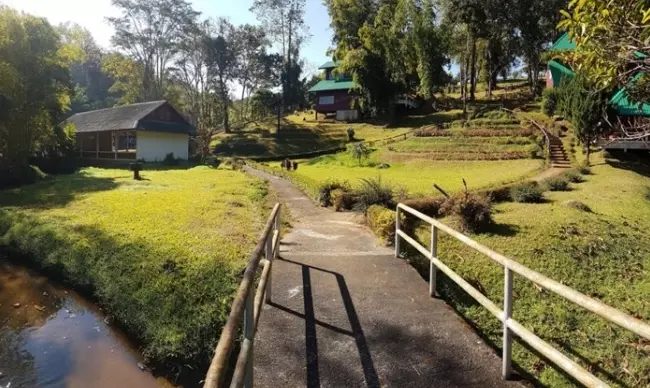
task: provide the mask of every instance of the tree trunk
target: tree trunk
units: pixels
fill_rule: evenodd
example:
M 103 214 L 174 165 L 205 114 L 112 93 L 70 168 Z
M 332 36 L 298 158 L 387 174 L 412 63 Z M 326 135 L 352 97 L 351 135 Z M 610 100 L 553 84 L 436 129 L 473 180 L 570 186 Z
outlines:
M 291 104 L 292 100 L 291 96 L 292 86 L 291 74 L 292 70 L 291 54 L 292 50 L 292 28 L 293 8 L 290 8 L 288 16 L 288 34 L 287 57 L 286 76 L 285 105 L 287 108 Z
M 586 145 L 586 164 L 588 168 L 590 165 L 590 151 L 591 137 L 587 137 L 585 147 Z
M 221 84 L 221 90 L 222 88 L 221 95 L 222 119 L 222 124 L 225 133 L 230 133 L 229 118 L 229 111 L 228 95 L 226 83 L 222 81 Z
M 472 36 L 471 56 L 470 83 L 470 101 L 475 102 L 476 82 L 476 63 L 477 57 L 476 53 L 477 49 L 476 39 Z

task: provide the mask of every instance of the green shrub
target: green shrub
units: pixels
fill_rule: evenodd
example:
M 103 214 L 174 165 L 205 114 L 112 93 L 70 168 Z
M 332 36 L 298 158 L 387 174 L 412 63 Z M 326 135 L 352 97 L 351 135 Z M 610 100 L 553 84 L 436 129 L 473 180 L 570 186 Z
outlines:
M 403 201 L 404 205 L 408 206 L 424 214 L 434 218 L 440 216 L 440 209 L 446 198 L 417 198 Z
M 375 179 L 362 179 L 362 184 L 356 191 L 356 200 L 355 209 L 359 211 L 366 211 L 371 205 L 381 205 L 388 208 L 392 208 L 395 206 L 394 199 L 394 191 L 392 187 L 383 183 L 380 178 Z
M 351 127 L 347 129 L 346 132 L 348 142 L 351 142 L 355 140 L 355 132 L 353 128 Z
M 176 166 L 180 164 L 180 160 L 175 157 L 173 152 L 171 152 L 166 155 L 162 162 L 163 165 L 170 166 Z
M 461 231 L 465 233 L 469 233 L 478 232 L 486 229 L 492 222 L 492 207 L 489 198 L 483 195 L 465 193 L 456 195 L 447 199 L 442 205 L 440 212 L 446 215 L 450 215 L 454 217 L 458 220 Z
M 504 186 L 499 188 L 486 191 L 482 194 L 489 198 L 492 203 L 497 203 L 510 201 L 512 200 L 511 193 L 511 186 Z
M 366 220 L 369 227 L 378 237 L 383 244 L 388 245 L 393 245 L 395 240 L 395 230 L 396 212 L 379 205 L 371 205 L 366 212 Z M 404 216 L 402 214 L 401 223 L 403 224 L 404 220 Z
M 591 173 L 591 168 L 588 166 L 582 166 L 578 168 L 578 172 L 583 175 L 590 175 Z
M 558 99 L 558 93 L 557 89 L 553 88 L 548 88 L 544 90 L 542 100 L 541 108 L 543 113 L 550 117 L 554 115 L 557 109 Z
M 330 194 L 331 198 L 332 205 L 335 211 L 350 210 L 353 206 L 355 202 L 355 198 L 353 193 L 348 192 L 341 188 L 337 188 L 339 189 L 332 190 Z
M 579 183 L 584 182 L 584 178 L 583 176 L 578 169 L 572 169 L 568 170 L 562 174 L 569 182 L 575 183 Z
M 587 212 L 592 212 L 592 210 L 587 205 L 580 201 L 576 200 L 570 200 L 563 202 L 563 205 L 580 211 Z
M 528 154 L 529 158 L 533 159 L 537 159 L 542 158 L 544 153 L 543 149 L 540 145 L 536 144 L 532 145 L 528 148 Z
M 527 203 L 541 203 L 543 200 L 543 191 L 541 187 L 535 182 L 526 182 L 513 186 L 510 190 L 510 196 L 512 200 L 516 202 Z
M 38 167 L 27 165 L 22 166 L 14 166 L 0 167 L 0 189 L 16 187 L 35 183 L 45 178 L 47 175 L 42 172 Z
M 556 177 L 552 177 L 548 178 L 543 181 L 543 185 L 547 190 L 552 191 L 567 191 L 570 189 L 568 180 L 563 177 L 558 176 Z
M 332 198 L 332 191 L 340 189 L 347 192 L 351 190 L 347 182 L 332 181 L 326 181 L 319 186 L 318 189 L 317 201 L 321 206 L 326 207 L 333 205 Z

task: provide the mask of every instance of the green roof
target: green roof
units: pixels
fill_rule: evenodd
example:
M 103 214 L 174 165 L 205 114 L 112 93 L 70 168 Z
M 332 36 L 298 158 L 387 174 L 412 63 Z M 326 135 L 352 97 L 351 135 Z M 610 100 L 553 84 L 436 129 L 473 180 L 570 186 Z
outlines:
M 338 61 L 329 61 L 319 67 L 319 69 L 323 70 L 337 68 L 340 64 L 342 62 Z
M 308 92 L 312 93 L 313 92 L 331 91 L 338 90 L 348 90 L 358 88 L 355 82 L 351 80 L 344 80 L 340 81 L 334 80 L 322 80 L 311 88 Z
M 554 60 L 549 60 L 548 63 L 549 68 L 553 81 L 553 85 L 557 87 L 560 85 L 563 79 L 570 79 L 574 77 L 575 73 L 566 66 L 559 62 Z
M 556 42 L 552 45 L 551 50 L 561 51 L 572 50 L 576 48 L 578 46 L 569 38 L 568 33 L 565 32 Z
M 622 88 L 610 99 L 610 103 L 619 115 L 626 116 L 650 116 L 650 104 L 634 102 L 630 101 L 626 88 Z M 637 79 L 641 77 L 642 74 L 638 74 L 631 82 L 633 82 Z

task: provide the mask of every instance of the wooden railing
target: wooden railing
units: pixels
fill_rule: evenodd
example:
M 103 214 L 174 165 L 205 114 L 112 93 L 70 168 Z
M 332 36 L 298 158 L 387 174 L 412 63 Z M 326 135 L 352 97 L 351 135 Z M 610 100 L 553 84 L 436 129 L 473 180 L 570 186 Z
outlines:
M 503 334 L 502 374 L 505 380 L 511 375 L 511 350 L 513 334 L 517 335 L 520 339 L 585 386 L 590 387 L 609 387 L 606 383 L 599 379 L 512 318 L 514 273 L 518 275 L 613 323 L 645 338 L 650 340 L 650 325 L 642 321 L 562 284 L 524 266 L 484 246 L 438 221 L 406 205 L 398 204 L 396 214 L 395 255 L 399 256 L 401 252 L 401 240 L 410 244 L 430 261 L 430 285 L 429 292 L 431 296 L 435 295 L 437 270 L 441 271 L 502 322 Z M 504 268 L 504 303 L 503 310 L 441 261 L 438 249 L 438 231 L 442 231 L 467 246 L 483 254 Z M 431 244 L 428 250 L 400 228 L 400 217 L 406 212 L 431 225 Z
M 263 303 L 271 299 L 271 277 L 273 260 L 278 256 L 280 237 L 280 204 L 276 204 L 273 209 L 255 249 L 250 257 L 241 282 L 232 305 L 231 311 L 226 324 L 222 332 L 204 383 L 204 388 L 220 388 L 228 385 L 232 388 L 246 387 L 251 388 L 253 384 L 253 367 L 254 339 Z M 244 336 L 230 383 L 225 381 L 229 370 L 230 355 L 243 323 L 243 338 Z M 256 289 L 255 280 L 261 262 L 262 271 Z

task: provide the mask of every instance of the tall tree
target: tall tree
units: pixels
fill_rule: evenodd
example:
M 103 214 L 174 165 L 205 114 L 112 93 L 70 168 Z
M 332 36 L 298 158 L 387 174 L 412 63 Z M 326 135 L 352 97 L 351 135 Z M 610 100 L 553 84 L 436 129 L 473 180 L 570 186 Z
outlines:
M 66 59 L 61 51 L 62 47 L 59 35 L 46 20 L 17 12 L 7 7 L 0 6 L 0 101 L 0 167 L 24 166 L 28 164 L 30 157 L 40 148 L 48 146 L 55 137 L 54 127 L 64 119 L 65 112 L 69 106 L 72 87 Z
M 106 54 L 102 59 L 102 71 L 109 75 L 114 82 L 108 91 L 117 97 L 116 103 L 122 105 L 142 102 L 146 100 L 143 84 L 144 68 L 143 64 L 117 52 Z
M 372 106 L 389 113 L 389 121 L 394 119 L 394 103 L 397 96 L 404 93 L 417 93 L 425 97 L 430 97 L 433 87 L 447 80 L 444 68 L 448 61 L 446 54 L 447 40 L 441 30 L 436 24 L 433 6 L 430 0 L 401 0 L 381 2 L 375 13 L 372 5 L 366 3 L 362 4 L 369 13 L 368 19 L 360 26 L 339 19 L 344 18 L 347 12 L 345 2 L 333 0 L 327 3 L 333 17 L 334 43 L 342 42 L 335 50 L 335 56 L 343 61 L 342 70 L 351 75 L 360 86 L 362 106 Z M 357 29 L 357 39 L 345 36 L 347 32 Z M 353 12 L 357 12 L 362 7 L 356 7 Z M 338 31 L 339 27 L 346 31 Z
M 102 70 L 102 61 L 103 55 L 102 51 L 88 30 L 76 24 L 65 23 L 56 27 L 62 38 L 62 53 L 69 63 L 70 72 L 75 89 L 75 93 L 71 103 L 71 109 L 70 114 L 109 107 L 115 104 L 116 99 L 109 91 L 114 82 L 112 78 Z
M 211 154 L 210 143 L 219 126 L 222 122 L 221 100 L 213 88 L 209 72 L 209 59 L 206 43 L 215 32 L 215 27 L 213 23 L 206 20 L 187 32 L 180 49 L 172 74 L 174 82 L 182 89 L 185 110 L 191 121 L 195 126 L 197 131 L 198 151 L 203 160 Z
M 222 124 L 224 132 L 230 133 L 229 116 L 230 99 L 229 90 L 229 83 L 234 79 L 237 69 L 237 56 L 235 34 L 235 29 L 227 20 L 222 18 L 217 21 L 215 36 L 208 37 L 205 41 L 205 48 L 207 55 L 207 74 L 211 86 L 218 94 L 220 98 L 220 104 L 222 111 Z
M 270 70 L 267 66 L 266 55 L 266 49 L 269 44 L 264 30 L 260 27 L 247 24 L 237 27 L 234 38 L 236 46 L 236 66 L 235 79 L 241 87 L 241 100 L 239 116 L 240 121 L 245 120 L 245 113 L 247 102 L 246 96 L 250 95 L 258 85 L 266 79 L 270 78 Z
M 295 88 L 294 84 L 299 77 L 292 73 L 295 71 L 299 56 L 300 48 L 306 41 L 308 37 L 308 28 L 305 23 L 304 19 L 306 0 L 255 0 L 250 10 L 255 13 L 267 34 L 275 43 L 279 44 L 282 51 L 282 55 L 284 59 L 284 65 L 282 83 L 284 106 L 289 108 L 293 103 L 293 95 Z
M 513 3 L 511 11 L 515 26 L 519 32 L 521 39 L 522 54 L 526 64 L 530 88 L 533 94 L 537 95 L 539 92 L 537 88 L 541 62 L 543 52 L 548 48 L 550 43 L 558 36 L 556 26 L 560 16 L 560 11 L 565 4 L 569 1 L 565 0 L 518 0 Z
M 169 67 L 174 57 L 178 52 L 186 31 L 192 28 L 199 13 L 193 10 L 190 4 L 184 0 L 112 0 L 112 4 L 121 10 L 122 16 L 107 18 L 115 30 L 112 42 L 115 46 L 123 50 L 133 59 L 142 64 L 144 70 L 142 79 L 143 87 L 143 99 L 148 100 L 164 99 L 169 73 Z

